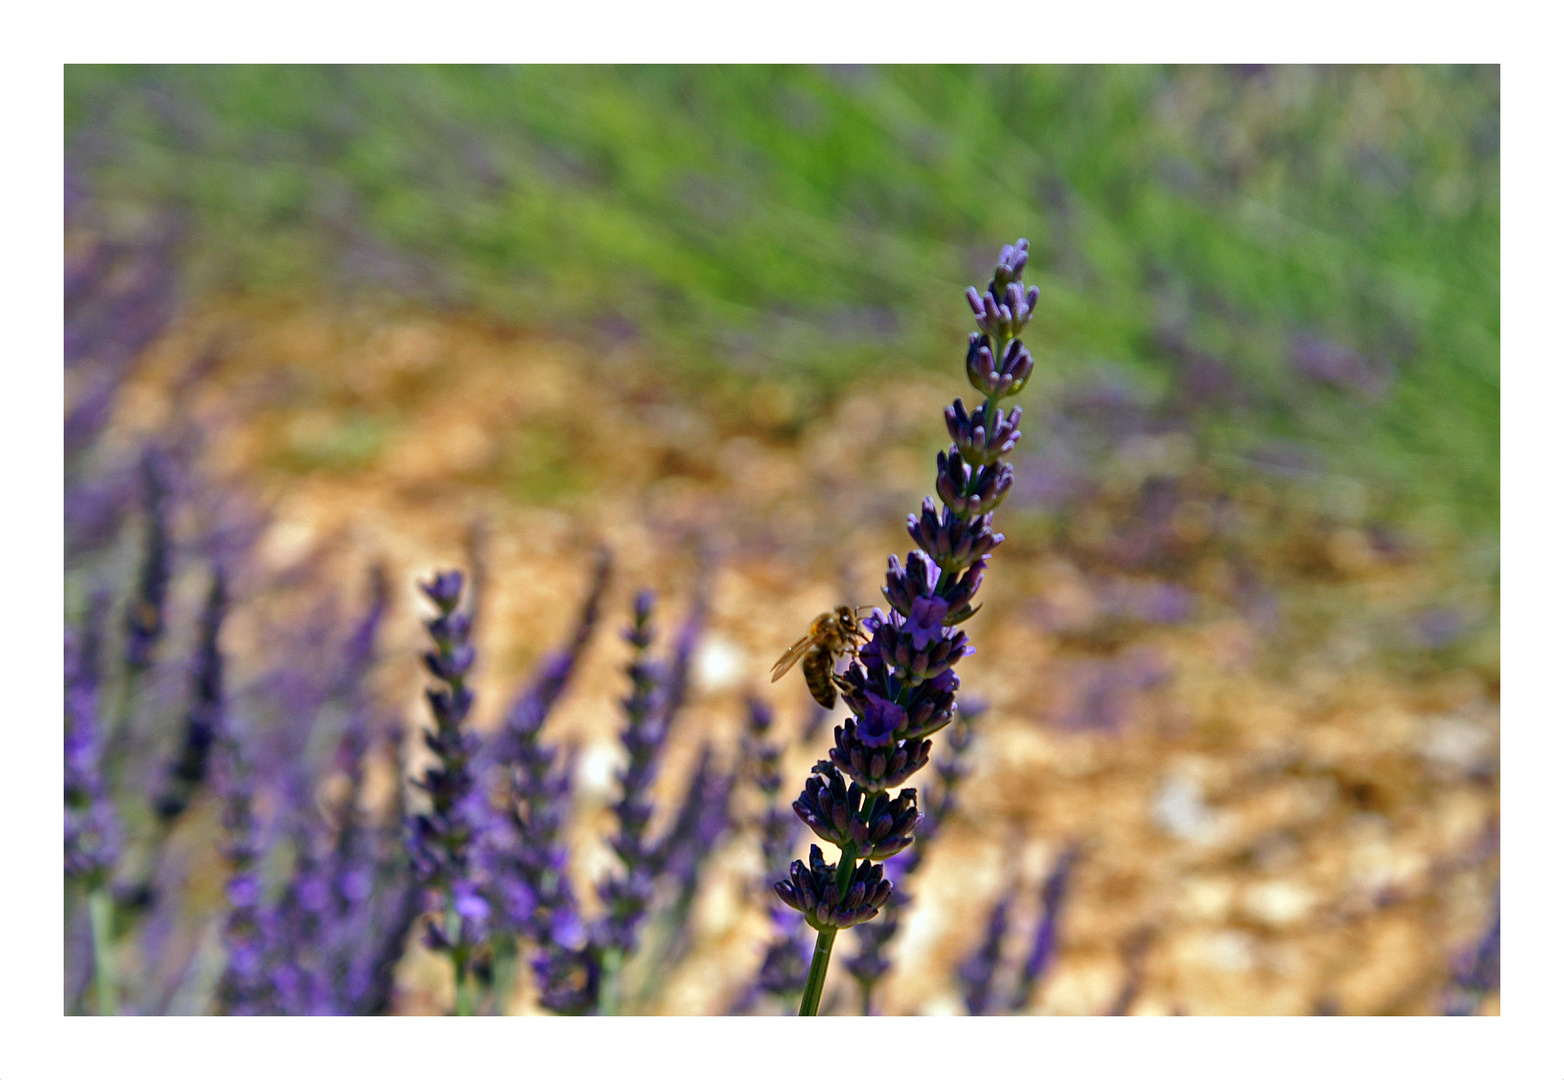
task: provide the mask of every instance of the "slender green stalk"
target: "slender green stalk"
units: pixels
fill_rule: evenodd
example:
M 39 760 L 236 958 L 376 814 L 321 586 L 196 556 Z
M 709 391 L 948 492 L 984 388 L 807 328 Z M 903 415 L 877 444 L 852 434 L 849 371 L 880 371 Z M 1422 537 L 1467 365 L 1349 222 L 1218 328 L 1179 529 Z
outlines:
M 113 955 L 113 926 L 114 902 L 106 887 L 100 886 L 91 890 L 88 897 L 94 964 L 93 980 L 98 1015 L 117 1015 L 119 1011 L 117 976 Z
M 799 1010 L 799 1016 L 814 1016 L 818 1015 L 823 986 L 837 929 L 819 930 L 817 940 Z
M 833 929 L 819 931 L 815 948 L 800 1005 L 799 1016 L 813 1016 L 818 1014 L 823 987 L 837 930 Z M 839 895 L 845 896 L 856 869 L 856 846 L 851 844 L 840 853 L 836 882 Z

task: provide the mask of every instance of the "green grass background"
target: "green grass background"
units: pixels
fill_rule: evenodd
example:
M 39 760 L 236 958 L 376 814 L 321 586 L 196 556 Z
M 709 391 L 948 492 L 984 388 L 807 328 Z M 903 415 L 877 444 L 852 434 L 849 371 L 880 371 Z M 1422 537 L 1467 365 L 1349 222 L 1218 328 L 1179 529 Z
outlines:
M 673 377 L 713 385 L 765 375 L 821 397 L 856 379 L 957 363 L 970 321 L 960 289 L 985 279 L 1000 243 L 1027 235 L 1043 303 L 1028 339 L 1049 373 L 1067 377 L 1106 365 L 1157 388 L 1172 376 L 1156 331 L 1169 327 L 1240 372 L 1253 405 L 1207 418 L 1210 440 L 1235 452 L 1278 438 L 1309 447 L 1335 476 L 1362 481 L 1389 512 L 1433 514 L 1470 535 L 1498 533 L 1499 214 L 1499 80 L 1497 68 L 1437 68 L 671 67 L 68 67 L 65 73 L 67 162 L 111 214 L 173 207 L 186 220 L 192 288 L 266 293 L 341 287 L 378 290 L 568 334 L 635 335 Z M 1287 364 L 1288 344 L 1301 333 L 1339 343 L 1396 369 L 1390 393 L 1377 399 L 1300 379 Z

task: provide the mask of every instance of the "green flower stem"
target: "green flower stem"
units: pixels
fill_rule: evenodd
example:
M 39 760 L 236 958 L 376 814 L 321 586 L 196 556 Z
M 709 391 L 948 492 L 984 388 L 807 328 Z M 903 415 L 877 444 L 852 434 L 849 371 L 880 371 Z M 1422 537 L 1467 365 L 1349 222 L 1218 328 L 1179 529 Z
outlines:
M 798 1015 L 803 1016 L 814 1016 L 818 1014 L 822 990 L 834 941 L 837 933 L 836 929 L 820 930 L 819 932 Z
M 833 928 L 819 931 L 799 1010 L 799 1016 L 814 1016 L 818 1014 L 824 983 L 837 930 Z M 838 864 L 836 885 L 840 896 L 845 896 L 856 867 L 856 845 L 850 844 L 841 854 Z
M 91 890 L 88 897 L 94 964 L 93 981 L 95 989 L 97 1011 L 99 1015 L 117 1015 L 119 1011 L 116 970 L 113 955 L 113 925 L 114 903 L 106 887 L 100 886 Z

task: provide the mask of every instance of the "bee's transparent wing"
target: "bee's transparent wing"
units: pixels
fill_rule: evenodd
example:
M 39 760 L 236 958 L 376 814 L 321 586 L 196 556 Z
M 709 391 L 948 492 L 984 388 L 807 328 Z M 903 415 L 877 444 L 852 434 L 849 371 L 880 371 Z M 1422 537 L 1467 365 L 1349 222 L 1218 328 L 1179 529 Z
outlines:
M 808 650 L 813 641 L 812 635 L 805 635 L 784 653 L 772 668 L 771 681 L 775 682 L 788 672 Z

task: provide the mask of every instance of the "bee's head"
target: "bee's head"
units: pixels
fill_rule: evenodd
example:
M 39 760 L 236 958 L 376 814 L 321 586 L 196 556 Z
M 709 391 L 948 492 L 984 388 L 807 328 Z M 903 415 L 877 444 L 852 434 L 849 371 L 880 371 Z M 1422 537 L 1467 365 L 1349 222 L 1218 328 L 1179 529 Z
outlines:
M 856 631 L 858 625 L 858 621 L 854 608 L 842 604 L 836 608 L 834 613 L 839 626 L 844 633 L 852 633 Z

